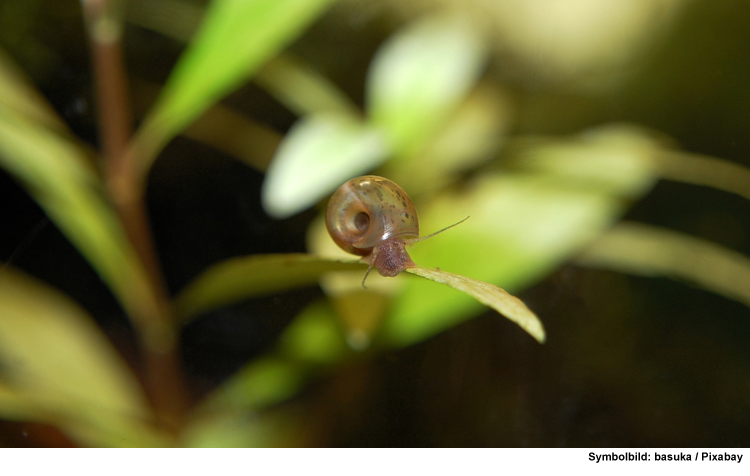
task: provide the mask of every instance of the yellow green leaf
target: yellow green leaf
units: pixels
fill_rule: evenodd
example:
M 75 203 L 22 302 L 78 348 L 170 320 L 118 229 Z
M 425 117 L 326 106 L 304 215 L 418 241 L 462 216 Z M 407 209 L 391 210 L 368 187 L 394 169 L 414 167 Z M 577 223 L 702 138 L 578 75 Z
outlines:
M 331 305 L 324 300 L 312 304 L 302 311 L 279 338 L 279 344 L 274 351 L 246 365 L 218 388 L 198 407 L 194 415 L 195 420 L 202 420 L 204 415 L 221 414 L 229 411 L 235 413 L 250 411 L 254 412 L 279 403 L 293 396 L 312 375 L 311 370 L 315 368 L 324 368 L 342 361 L 344 357 L 351 354 L 336 319 Z
M 99 179 L 88 164 L 82 148 L 67 137 L 47 128 L 39 122 L 24 117 L 4 104 L 0 104 L 0 165 L 18 179 L 56 225 L 79 250 L 107 284 L 132 317 L 144 314 L 138 310 L 143 302 L 143 297 L 149 295 L 144 272 L 122 230 L 113 210 L 106 200 Z
M 417 202 L 421 233 L 428 234 L 456 222 L 469 215 L 470 219 L 456 227 L 411 247 L 409 253 L 416 264 L 426 268 L 438 268 L 497 285 L 512 292 L 523 289 L 553 270 L 607 230 L 623 213 L 628 200 L 638 198 L 655 182 L 649 158 L 657 149 L 646 135 L 628 128 L 607 127 L 576 138 L 532 143 L 518 149 L 509 159 L 522 170 L 516 171 L 501 170 L 486 173 L 460 187 L 446 191 L 429 200 Z M 421 338 L 414 331 L 409 338 L 414 342 L 426 338 L 482 312 L 476 301 L 460 293 L 436 293 L 431 283 L 413 279 L 404 281 L 404 288 L 392 305 L 389 321 L 413 330 L 422 329 Z
M 703 288 L 750 306 L 750 258 L 742 254 L 705 240 L 693 237 L 677 232 L 639 223 L 627 222 L 619 224 L 598 240 L 578 259 L 579 263 L 587 266 L 608 268 L 637 275 L 670 277 L 694 283 Z
M 476 28 L 467 18 L 453 15 L 427 18 L 410 25 L 398 32 L 381 47 L 370 68 L 367 85 L 367 111 L 373 125 L 383 130 L 392 148 L 401 155 L 408 155 L 420 147 L 435 131 L 475 84 L 485 64 L 486 52 Z
M 518 298 L 499 287 L 485 282 L 440 270 L 436 270 L 418 267 L 405 270 L 409 273 L 446 285 L 463 292 L 495 310 L 511 321 L 516 323 L 538 341 L 543 344 L 545 338 L 545 332 L 542 324 L 538 317 Z M 393 327 L 414 324 L 414 321 L 391 321 L 390 330 L 403 339 L 409 340 L 409 330 L 404 328 L 393 330 Z
M 750 199 L 750 169 L 734 162 L 714 157 L 677 151 L 664 151 L 653 158 L 657 170 L 664 178 L 704 186 L 709 186 Z
M 282 104 L 297 115 L 302 116 L 309 114 L 336 113 L 359 117 L 361 112 L 353 101 L 347 97 L 337 86 L 314 70 L 311 66 L 289 54 L 281 54 L 263 66 L 254 79 L 254 83 L 262 87 L 271 94 Z
M 62 120 L 55 114 L 53 110 L 36 89 L 31 86 L 22 73 L 4 51 L 0 50 L 0 103 L 24 117 L 58 131 L 65 131 L 66 127 Z
M 316 284 L 323 274 L 333 271 L 350 270 L 359 267 L 363 269 L 365 265 L 359 263 L 325 259 L 311 255 L 297 254 L 281 254 L 279 255 L 257 255 L 235 258 L 216 264 L 204 272 L 183 290 L 176 299 L 175 303 L 177 314 L 186 319 L 207 311 L 244 299 L 261 296 L 303 286 Z
M 189 425 L 182 433 L 182 445 L 187 447 L 210 448 L 262 448 L 273 447 L 292 448 L 307 447 L 315 443 L 305 435 L 309 430 L 298 423 L 303 416 L 287 409 L 278 412 L 268 411 L 260 413 L 254 412 L 245 412 L 230 408 L 225 408 L 220 411 L 203 413 L 192 419 Z
M 0 273 L 0 415 L 7 418 L 39 421 L 56 425 L 83 444 L 101 446 L 147 446 L 168 444 L 168 440 L 147 426 L 152 417 L 136 379 L 111 345 L 84 310 L 64 295 L 6 266 Z

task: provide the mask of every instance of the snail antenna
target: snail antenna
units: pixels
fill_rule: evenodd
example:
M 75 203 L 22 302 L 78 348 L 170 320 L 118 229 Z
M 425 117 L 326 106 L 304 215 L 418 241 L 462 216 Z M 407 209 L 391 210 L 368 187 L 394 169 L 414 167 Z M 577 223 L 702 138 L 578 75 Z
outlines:
M 411 244 L 424 240 L 428 239 L 462 223 L 467 220 L 471 216 L 467 216 L 467 217 L 463 219 L 458 222 L 448 226 L 438 231 L 426 236 L 408 240 L 407 244 Z

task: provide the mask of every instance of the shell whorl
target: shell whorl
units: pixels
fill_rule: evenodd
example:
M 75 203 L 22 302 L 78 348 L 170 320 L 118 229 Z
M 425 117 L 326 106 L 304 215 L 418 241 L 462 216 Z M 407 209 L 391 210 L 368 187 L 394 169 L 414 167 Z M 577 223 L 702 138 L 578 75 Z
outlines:
M 326 225 L 332 238 L 341 248 L 350 253 L 365 256 L 371 253 L 373 248 L 389 238 L 400 237 L 407 239 L 419 238 L 418 218 L 415 207 L 408 195 L 394 182 L 378 176 L 363 176 L 348 181 L 337 190 L 330 199 L 326 212 Z

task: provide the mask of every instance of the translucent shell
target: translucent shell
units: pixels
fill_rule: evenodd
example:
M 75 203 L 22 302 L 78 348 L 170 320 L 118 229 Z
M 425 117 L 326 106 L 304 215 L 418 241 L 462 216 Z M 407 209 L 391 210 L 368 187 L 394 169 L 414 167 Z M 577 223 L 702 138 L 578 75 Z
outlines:
M 334 193 L 329 202 L 326 213 L 326 226 L 332 238 L 341 248 L 350 253 L 365 256 L 372 253 L 373 249 L 385 241 L 394 238 L 405 241 L 417 239 L 419 235 L 418 219 L 415 207 L 408 195 L 395 183 L 384 178 L 372 175 L 355 178 L 345 183 Z

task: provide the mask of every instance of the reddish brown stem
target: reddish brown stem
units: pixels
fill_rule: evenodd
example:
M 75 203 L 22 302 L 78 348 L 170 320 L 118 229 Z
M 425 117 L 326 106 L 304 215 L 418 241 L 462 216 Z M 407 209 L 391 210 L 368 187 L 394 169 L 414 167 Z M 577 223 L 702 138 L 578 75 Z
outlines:
M 132 133 L 132 121 L 127 93 L 127 84 L 121 42 L 121 24 L 115 2 L 104 0 L 82 0 L 91 42 L 101 140 L 105 164 L 105 180 L 107 189 L 125 232 L 146 273 L 153 295 L 141 297 L 148 304 L 140 307 L 146 315 L 140 317 L 137 321 L 149 323 L 145 328 L 137 329 L 140 334 L 146 369 L 147 390 L 160 422 L 168 429 L 177 429 L 187 407 L 186 396 L 180 370 L 172 312 L 151 234 L 144 202 L 143 186 L 137 170 L 135 158 L 129 154 L 128 142 Z

